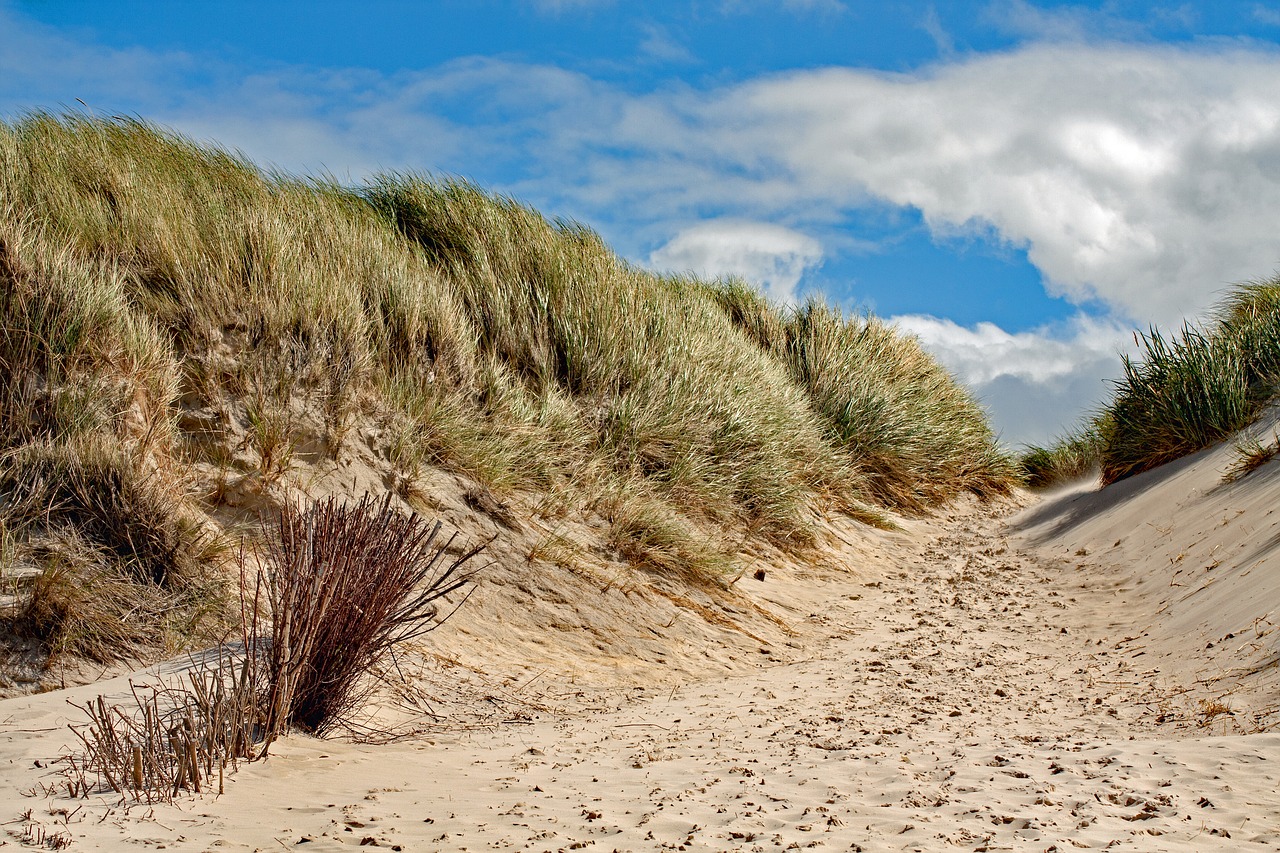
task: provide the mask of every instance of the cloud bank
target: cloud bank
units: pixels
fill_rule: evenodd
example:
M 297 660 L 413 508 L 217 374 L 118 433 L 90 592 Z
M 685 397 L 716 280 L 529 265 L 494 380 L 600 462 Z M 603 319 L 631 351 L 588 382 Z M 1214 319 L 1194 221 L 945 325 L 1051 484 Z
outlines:
M 1136 346 L 1132 331 L 1123 324 L 1081 316 L 1062 324 L 1012 334 L 988 322 L 965 328 L 951 321 L 928 316 L 904 315 L 892 319 L 901 330 L 913 335 L 951 371 L 966 382 L 991 413 L 994 427 L 1011 443 L 1047 443 L 1073 425 L 1072 419 L 1082 419 L 1106 398 L 1119 371 L 1121 354 L 1134 354 Z

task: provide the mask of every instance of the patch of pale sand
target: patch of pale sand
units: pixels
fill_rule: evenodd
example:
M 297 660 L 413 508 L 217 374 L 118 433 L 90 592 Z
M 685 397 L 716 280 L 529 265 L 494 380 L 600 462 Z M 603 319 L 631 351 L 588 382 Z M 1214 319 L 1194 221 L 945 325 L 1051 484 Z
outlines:
M 0 702 L 0 817 L 31 809 L 33 817 L 55 828 L 53 809 L 75 809 L 66 829 L 83 849 L 334 850 L 362 845 L 408 850 L 998 850 L 1215 850 L 1274 849 L 1280 842 L 1280 734 L 1215 736 L 1178 706 L 1183 696 L 1161 694 L 1111 623 L 1124 628 L 1114 589 L 1089 586 L 1073 568 L 1013 551 L 1003 537 L 999 514 L 965 507 L 897 536 L 895 552 L 850 573 L 772 576 L 759 586 L 782 601 L 809 602 L 810 612 L 792 621 L 796 645 L 783 651 L 762 645 L 755 662 L 734 672 L 646 688 L 560 677 L 513 685 L 482 667 L 464 669 L 427 657 L 406 678 L 455 711 L 411 741 L 374 747 L 290 737 L 268 761 L 249 765 L 228 779 L 226 795 L 125 812 L 94 800 L 79 803 L 21 792 L 57 780 L 45 765 L 69 738 L 45 731 L 69 710 L 57 695 Z
M 1182 710 L 1219 731 L 1246 733 L 1280 726 L 1280 523 L 1280 460 L 1273 460 L 1248 475 L 1230 481 L 1227 475 L 1240 459 L 1234 440 L 1100 490 L 1091 482 L 1052 496 L 1013 519 L 1013 542 L 1055 562 L 1083 588 L 1110 591 L 1111 600 L 1100 599 L 1098 620 L 1122 638 L 1117 651 L 1166 695 L 1182 696 Z M 1246 432 L 1269 444 L 1280 429 L 1280 413 L 1274 412 Z

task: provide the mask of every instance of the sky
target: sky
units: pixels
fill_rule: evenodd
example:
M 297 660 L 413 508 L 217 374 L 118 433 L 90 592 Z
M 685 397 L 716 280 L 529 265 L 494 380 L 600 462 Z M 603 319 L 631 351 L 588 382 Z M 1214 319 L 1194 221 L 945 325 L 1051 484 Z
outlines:
M 872 312 L 914 335 L 982 399 L 1007 445 L 1046 441 L 1074 425 L 1107 398 L 1136 330 L 1203 322 L 1233 284 L 1271 277 L 1280 261 L 1280 6 L 1255 2 L 919 2 L 844 0 L 523 0 L 192 2 L 0 0 L 0 118 L 11 122 L 32 109 L 138 116 L 293 174 L 326 174 L 353 185 L 383 170 L 458 176 L 598 231 L 624 258 L 655 270 L 743 276 L 783 303 L 818 297 L 852 312 Z

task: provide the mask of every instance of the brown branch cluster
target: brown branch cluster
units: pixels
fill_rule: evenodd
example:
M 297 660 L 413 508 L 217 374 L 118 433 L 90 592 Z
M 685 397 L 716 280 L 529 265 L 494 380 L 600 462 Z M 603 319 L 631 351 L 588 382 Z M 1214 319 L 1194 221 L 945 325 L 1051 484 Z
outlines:
M 361 677 L 397 643 L 412 639 L 438 626 L 452 611 L 441 616 L 438 601 L 470 585 L 474 574 L 466 564 L 485 547 L 484 543 L 447 558 L 457 534 L 440 542 L 441 525 L 392 508 L 390 494 L 380 500 L 367 496 L 352 506 L 329 499 L 303 510 L 288 505 L 281 510 L 268 555 L 272 568 L 265 581 L 272 619 L 270 645 L 263 650 L 261 637 L 248 638 L 251 653 L 262 653 L 266 692 L 265 716 L 267 741 L 292 726 L 321 735 L 352 714 L 372 687 Z
M 77 706 L 89 719 L 89 724 L 71 727 L 85 748 L 79 760 L 68 756 L 65 770 L 69 794 L 86 796 L 95 791 L 114 790 L 124 798 L 146 803 L 170 801 L 181 790 L 221 793 L 224 771 L 261 754 L 256 748 L 260 730 L 252 660 L 245 657 L 238 670 L 230 656 L 221 655 L 216 666 L 204 664 L 187 673 L 186 681 L 168 686 L 132 686 L 134 708 L 128 711 L 107 703 L 103 697 Z
M 175 686 L 133 687 L 134 709 L 110 705 L 101 697 L 78 707 L 90 722 L 71 727 L 84 746 L 82 756 L 66 758 L 66 784 L 72 797 L 109 789 L 140 802 L 171 801 L 181 789 L 199 793 L 221 789 L 226 767 L 265 756 L 273 740 L 294 726 L 319 735 L 348 720 L 377 683 L 365 677 L 394 645 L 434 629 L 467 599 L 464 593 L 443 616 L 438 602 L 472 583 L 474 573 L 468 564 L 486 545 L 460 549 L 449 559 L 456 534 L 441 542 L 441 525 L 392 508 L 390 495 L 380 500 L 367 496 L 352 506 L 330 499 L 301 509 L 288 504 L 278 516 L 261 566 L 250 584 L 247 553 L 241 552 L 243 652 L 235 656 L 221 648 L 216 664 L 198 664 Z

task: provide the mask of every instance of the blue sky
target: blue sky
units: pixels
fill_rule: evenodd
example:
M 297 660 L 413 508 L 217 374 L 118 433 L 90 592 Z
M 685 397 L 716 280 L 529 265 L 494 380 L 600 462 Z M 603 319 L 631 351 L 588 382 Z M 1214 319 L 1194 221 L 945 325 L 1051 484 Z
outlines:
M 982 396 L 1007 442 L 1045 441 L 1103 397 L 1136 328 L 1201 319 L 1230 283 L 1272 275 L 1280 262 L 1280 8 L 1259 3 L 842 2 L 838 0 L 696 0 L 638 3 L 609 0 L 164 3 L 0 0 L 0 116 L 69 107 L 145 117 L 293 172 L 327 172 L 353 182 L 382 169 L 457 174 L 598 230 L 625 257 L 653 268 L 745 275 L 782 301 L 816 293 L 843 307 L 872 310 L 914 333 Z

